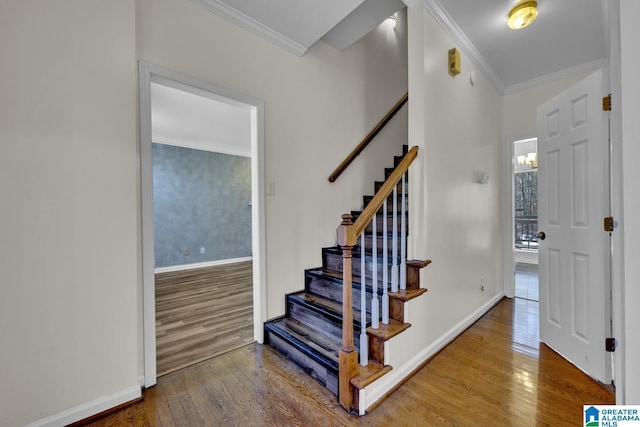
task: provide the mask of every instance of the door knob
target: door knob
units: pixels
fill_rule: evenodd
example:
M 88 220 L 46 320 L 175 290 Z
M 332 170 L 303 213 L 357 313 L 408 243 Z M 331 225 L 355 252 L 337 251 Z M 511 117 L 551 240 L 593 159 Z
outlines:
M 545 232 L 543 231 L 539 231 L 538 233 L 537 231 L 536 237 L 541 240 L 545 240 L 546 236 Z

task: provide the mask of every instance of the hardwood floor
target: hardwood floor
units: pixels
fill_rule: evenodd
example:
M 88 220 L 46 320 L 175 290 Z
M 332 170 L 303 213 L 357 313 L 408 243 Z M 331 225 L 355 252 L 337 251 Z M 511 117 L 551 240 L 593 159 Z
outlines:
M 539 301 L 539 287 L 538 266 L 534 264 L 517 263 L 515 273 L 515 296 L 520 298 L 527 299 L 534 301 Z
M 531 319 L 531 307 L 506 298 L 436 356 L 403 385 L 375 408 L 373 412 L 360 418 L 343 411 L 331 393 L 269 347 L 252 344 L 160 378 L 156 387 L 145 391 L 143 401 L 91 423 L 94 427 L 111 426 L 347 426 L 355 425 L 392 426 L 561 426 L 582 425 L 582 404 L 613 404 L 613 394 L 545 346 L 539 346 L 533 332 L 523 334 L 516 321 L 522 317 L 521 310 L 529 310 L 524 318 Z
M 193 364 L 238 348 L 253 342 L 253 306 L 252 265 L 251 261 L 197 269 L 156 274 L 156 355 L 158 377 Z

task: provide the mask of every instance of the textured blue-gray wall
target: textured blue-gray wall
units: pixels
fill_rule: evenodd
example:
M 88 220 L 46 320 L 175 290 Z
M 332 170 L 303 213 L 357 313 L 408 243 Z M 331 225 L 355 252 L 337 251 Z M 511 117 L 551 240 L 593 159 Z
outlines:
M 155 267 L 164 267 L 251 256 L 251 159 L 243 157 L 153 143 L 153 194 L 155 249 Z M 205 253 L 201 254 L 201 247 L 205 247 Z

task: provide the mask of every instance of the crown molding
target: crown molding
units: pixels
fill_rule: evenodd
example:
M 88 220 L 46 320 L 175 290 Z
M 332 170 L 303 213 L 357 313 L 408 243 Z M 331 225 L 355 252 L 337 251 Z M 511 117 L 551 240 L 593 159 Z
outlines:
M 191 0 L 195 3 L 209 10 L 227 20 L 255 34 L 268 41 L 273 43 L 282 48 L 300 57 L 305 54 L 308 48 L 294 41 L 259 22 L 240 11 L 230 6 L 219 0 Z
M 458 46 L 475 65 L 479 70 L 491 83 L 499 93 L 504 94 L 505 86 L 495 71 L 483 57 L 467 37 L 442 6 L 438 0 L 422 0 L 424 8 L 429 12 L 440 25 L 448 34 Z M 410 2 L 414 4 L 414 0 L 406 0 Z
M 504 90 L 503 94 L 507 95 L 522 91 L 556 81 L 576 73 L 589 72 L 608 67 L 610 62 L 606 59 L 600 59 L 562 70 L 520 83 L 508 86 Z
M 606 59 L 600 59 L 523 82 L 506 87 L 495 71 L 482 56 L 479 52 L 442 6 L 439 0 L 403 0 L 408 7 L 413 8 L 417 6 L 421 3 L 427 12 L 431 14 L 434 18 L 472 62 L 477 66 L 480 71 L 502 95 L 512 94 L 521 91 L 559 80 L 575 73 L 588 72 L 607 67 L 610 62 Z

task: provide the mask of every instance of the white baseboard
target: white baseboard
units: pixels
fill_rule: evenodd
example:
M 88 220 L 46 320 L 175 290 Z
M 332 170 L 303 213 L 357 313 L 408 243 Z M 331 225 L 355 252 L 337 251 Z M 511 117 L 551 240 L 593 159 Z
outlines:
M 504 292 L 496 295 L 456 325 L 450 329 L 411 359 L 404 365 L 400 367 L 394 366 L 392 370 L 377 381 L 364 389 L 364 398 L 360 400 L 359 415 L 364 415 L 369 407 L 381 399 L 398 384 L 420 367 L 423 363 L 436 354 L 450 343 L 476 321 L 485 314 L 505 296 Z
M 29 424 L 25 427 L 62 427 L 67 425 L 87 418 L 128 402 L 132 401 L 141 397 L 141 389 L 138 385 L 129 388 L 74 407 L 53 415 L 40 419 Z
M 161 273 L 170 272 L 193 269 L 224 265 L 248 261 L 252 261 L 252 257 L 243 257 L 237 258 L 211 261 L 199 263 L 181 265 L 162 267 L 154 269 L 154 273 Z

